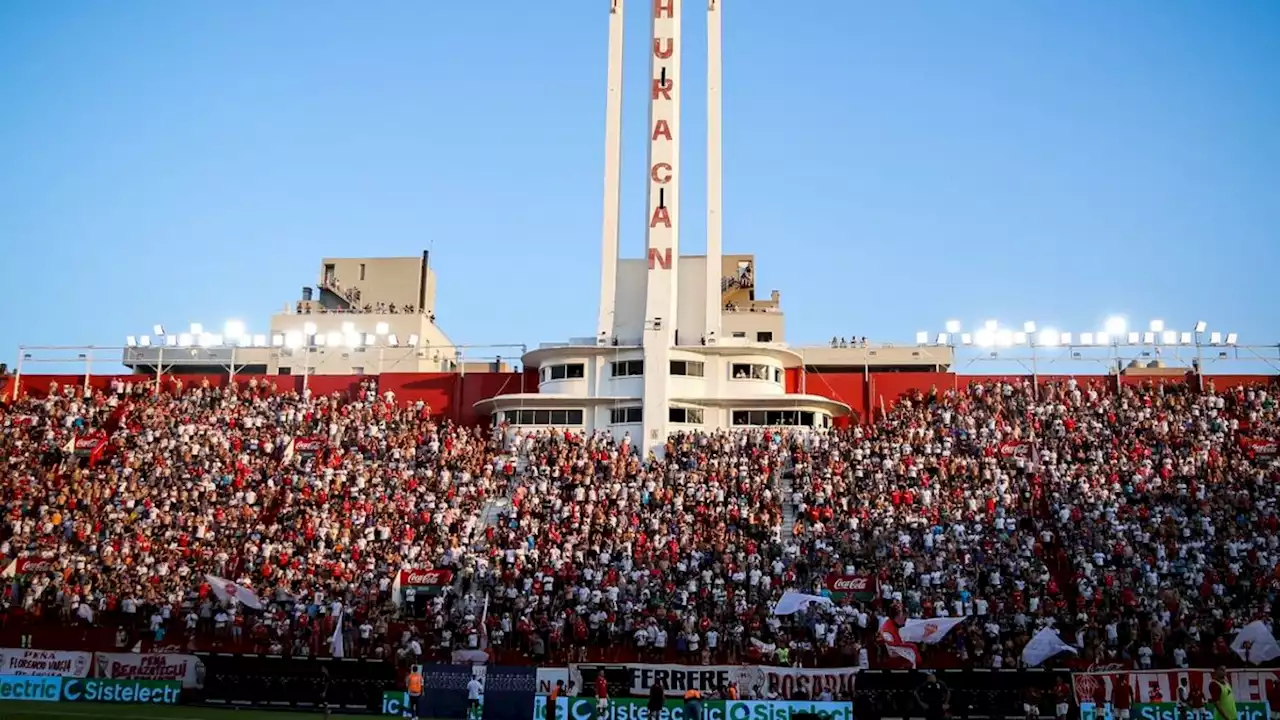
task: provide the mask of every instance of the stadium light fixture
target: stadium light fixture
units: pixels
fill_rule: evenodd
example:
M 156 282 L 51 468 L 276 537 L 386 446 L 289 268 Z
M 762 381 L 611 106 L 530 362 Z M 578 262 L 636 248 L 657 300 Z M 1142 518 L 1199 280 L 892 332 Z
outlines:
M 1052 329 L 1046 328 L 1039 333 L 1038 343 L 1043 346 L 1051 347 L 1059 345 L 1060 340 L 1060 336 L 1058 332 Z
M 1034 321 L 1026 321 L 1023 326 L 1023 332 L 1029 335 L 1036 333 L 1037 326 Z
M 1068 332 L 1062 332 L 1059 337 L 1059 344 L 1064 345 L 1071 345 L 1072 341 L 1072 333 Z
M 303 335 L 298 332 L 294 331 L 286 334 L 285 337 L 285 345 L 291 349 L 296 349 L 302 347 L 303 343 Z
M 928 335 L 927 331 L 918 331 L 916 334 L 916 344 L 923 345 L 928 343 Z
M 303 334 L 309 337 L 317 335 L 317 328 L 315 322 L 305 322 L 303 328 Z
M 344 340 L 346 346 L 353 348 L 358 348 L 363 346 L 363 339 L 361 335 L 353 331 L 349 334 L 345 335 Z
M 149 347 L 151 344 L 151 339 L 149 335 L 143 335 L 139 337 L 139 346 Z
M 167 347 L 178 347 L 179 338 L 173 335 L 164 335 L 164 345 Z
M 1141 337 L 1140 333 L 1136 332 L 1129 332 L 1127 335 L 1127 340 L 1128 344 L 1135 345 L 1141 343 Z
M 1180 344 L 1189 345 L 1193 344 L 1193 333 L 1189 332 L 1182 332 L 1180 338 Z
M 319 347 L 323 347 L 328 345 L 328 339 L 327 335 L 321 334 L 313 336 L 312 340 L 315 346 Z
M 1080 334 L 1080 343 L 1083 345 L 1093 345 L 1095 341 L 1094 333 L 1089 332 L 1085 332 Z M 1097 344 L 1105 344 L 1104 340 L 1099 340 Z
M 1217 331 L 1210 333 L 1209 340 L 1211 345 L 1216 345 L 1221 344 L 1222 340 L 1222 333 Z
M 164 327 L 158 323 L 153 326 L 153 333 L 157 336 L 164 336 L 165 334 Z
M 973 337 L 971 333 L 961 333 L 961 345 L 968 346 L 973 344 Z
M 1004 330 L 999 330 L 995 335 L 996 345 L 1002 347 L 1010 347 L 1013 343 L 1013 336 L 1011 331 L 1006 329 Z
M 229 320 L 225 323 L 224 330 L 224 335 L 233 341 L 246 335 L 246 326 L 242 321 L 236 320 Z
M 955 334 L 961 332 L 961 323 L 957 320 L 948 320 L 945 325 L 946 333 Z
M 384 335 L 389 333 L 389 324 L 386 322 L 378 322 L 375 327 L 376 334 L 380 335 Z
M 129 347 L 137 347 L 138 343 L 136 336 L 131 335 L 126 337 L 126 345 Z
M 267 340 L 267 336 L 264 334 L 254 334 L 251 340 L 252 346 L 257 347 L 265 347 L 268 345 Z
M 1028 336 L 1026 332 L 1014 332 L 1012 335 L 1012 344 L 1017 345 L 1022 345 L 1027 344 Z
M 377 344 L 377 335 L 370 333 L 364 336 L 364 344 L 371 346 Z
M 995 332 L 985 327 L 976 333 L 974 338 L 975 344 L 981 347 L 990 347 L 996 343 Z
M 190 334 L 194 337 L 198 336 L 203 335 L 204 331 L 202 324 L 194 322 L 190 326 Z
M 994 320 L 987 320 L 984 324 L 984 329 L 990 332 L 995 333 L 998 329 L 998 321 Z
M 1177 344 L 1178 340 L 1178 332 L 1170 330 L 1166 330 L 1161 333 L 1161 338 L 1162 344 L 1169 345 Z
M 944 332 L 937 334 L 936 343 L 938 345 L 947 345 L 949 342 L 949 334 Z
M 341 333 L 335 332 L 331 332 L 327 334 L 327 342 L 329 346 L 340 347 L 343 343 L 343 337 Z
M 1154 319 L 1150 321 L 1149 328 L 1150 331 L 1156 333 L 1160 333 L 1164 332 L 1165 324 L 1163 320 L 1158 319 Z
M 419 343 L 419 336 L 416 334 L 410 334 L 408 340 L 408 345 L 411 347 L 416 347 Z
M 1227 345 L 1236 345 L 1238 340 L 1238 334 L 1234 332 L 1230 332 L 1226 334 L 1225 341 Z
M 1107 335 L 1118 337 L 1125 335 L 1127 324 L 1124 318 L 1120 316 L 1112 316 L 1105 321 L 1104 328 Z
M 271 345 L 278 348 L 285 346 L 285 335 L 281 333 L 273 333 L 271 340 Z
M 182 347 L 188 347 L 192 346 L 193 336 L 191 333 L 183 333 L 178 336 L 178 345 Z
M 398 340 L 398 336 L 394 333 L 388 334 L 388 344 L 393 347 L 398 347 L 399 343 Z
M 1204 333 L 1207 329 L 1207 322 L 1202 320 L 1203 321 L 1197 321 L 1193 330 L 1197 333 Z
M 1151 345 L 1156 343 L 1156 333 L 1149 331 L 1144 333 L 1143 334 L 1143 344 Z

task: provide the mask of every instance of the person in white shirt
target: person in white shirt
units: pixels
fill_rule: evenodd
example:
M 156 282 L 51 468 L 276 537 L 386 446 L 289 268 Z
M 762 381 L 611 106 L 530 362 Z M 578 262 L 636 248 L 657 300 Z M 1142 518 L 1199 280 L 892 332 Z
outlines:
M 481 713 L 481 705 L 482 701 L 483 685 L 479 678 L 473 676 L 467 685 L 468 699 L 469 708 L 468 713 L 469 720 L 477 720 Z

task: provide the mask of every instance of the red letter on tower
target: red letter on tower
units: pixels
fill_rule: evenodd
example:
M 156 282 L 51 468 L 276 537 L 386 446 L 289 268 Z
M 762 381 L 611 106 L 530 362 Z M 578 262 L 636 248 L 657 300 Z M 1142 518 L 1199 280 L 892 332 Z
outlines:
M 654 183 L 661 184 L 665 184 L 671 180 L 672 176 L 672 166 L 666 162 L 661 162 L 654 165 L 651 170 L 651 178 Z
M 674 45 L 672 38 L 654 38 L 653 43 L 653 51 L 655 56 L 660 59 L 667 59 L 671 57 L 673 53 Z M 663 42 L 665 42 L 665 47 L 663 47 Z
M 673 81 L 669 78 L 664 81 L 656 77 L 652 81 L 652 100 L 658 100 L 660 96 L 669 101 L 672 99 L 670 94 L 673 87 Z
M 669 213 L 666 207 L 656 207 L 651 218 L 650 229 L 654 228 L 661 224 L 666 228 L 671 228 Z
M 648 248 L 648 260 L 649 270 L 653 270 L 659 267 L 664 270 L 670 270 L 671 266 L 671 248 L 662 249 L 661 254 L 657 248 Z
M 664 119 L 658 119 L 655 123 L 651 141 L 656 141 L 661 137 L 668 141 L 672 141 L 672 137 L 668 122 Z
M 675 0 L 654 0 L 653 11 L 654 18 L 658 19 L 665 18 L 674 18 L 674 8 Z

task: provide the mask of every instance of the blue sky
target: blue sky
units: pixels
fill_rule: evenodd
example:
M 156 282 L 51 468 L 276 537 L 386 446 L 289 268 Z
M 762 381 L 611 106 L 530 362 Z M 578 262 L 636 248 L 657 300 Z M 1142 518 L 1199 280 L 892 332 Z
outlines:
M 0 279 L 8 293 L 0 321 L 0 361 L 14 361 L 17 344 L 116 344 L 160 321 L 172 327 L 237 318 L 265 331 L 269 316 L 316 279 L 320 256 L 414 255 L 431 245 L 439 279 L 438 321 L 456 342 L 529 342 L 564 339 L 593 332 L 599 259 L 607 0 L 215 3 L 0 1 Z M 837 334 L 903 342 L 954 317 L 970 325 L 987 318 L 1091 331 L 1113 312 L 1185 328 L 1199 318 L 1257 344 L 1280 342 L 1276 271 L 1280 245 L 1280 5 L 1273 2 L 846 2 L 725 0 L 725 250 L 756 253 L 760 288 L 781 290 L 792 343 L 822 342 Z M 704 11 L 691 0 L 685 12 L 682 246 L 692 254 L 704 249 Z M 647 7 L 630 0 L 624 119 L 623 254 L 639 257 L 643 244 Z

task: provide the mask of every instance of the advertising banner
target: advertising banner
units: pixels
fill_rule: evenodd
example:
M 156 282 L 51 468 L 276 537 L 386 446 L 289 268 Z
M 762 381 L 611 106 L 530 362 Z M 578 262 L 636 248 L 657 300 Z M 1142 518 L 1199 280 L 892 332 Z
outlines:
M 485 671 L 483 695 L 483 720 L 527 720 L 529 709 L 533 706 L 537 683 L 537 670 L 532 667 L 489 666 Z
M 31 575 L 35 575 L 52 572 L 57 572 L 57 561 L 53 559 L 29 558 L 20 558 L 15 561 L 14 570 L 17 576 Z
M 92 652 L 52 651 L 13 648 L 0 648 L 0 675 L 11 676 L 30 676 L 87 677 L 92 667 Z
M 424 688 L 419 717 L 438 718 L 464 718 L 467 714 L 467 685 L 473 675 L 472 667 L 446 665 L 424 665 L 422 671 Z
M 381 709 L 381 715 L 399 716 L 403 715 L 409 703 L 407 691 L 384 691 Z
M 47 702 L 57 702 L 61 699 L 62 678 L 58 677 L 32 676 L 0 676 L 0 700 L 17 700 Z
M 319 452 L 326 446 L 327 442 L 326 438 L 319 436 L 310 437 L 295 438 L 293 442 L 293 448 L 294 452 L 302 456 L 307 457 L 313 456 Z
M 724 688 L 731 682 L 735 682 L 743 693 L 752 692 L 759 688 L 761 694 L 771 689 L 787 699 L 803 692 L 810 700 L 828 689 L 834 698 L 853 694 L 859 667 L 818 669 L 744 665 L 718 666 L 700 666 L 637 664 L 608 665 L 575 664 L 570 666 L 570 677 L 578 691 L 592 686 L 601 671 L 616 695 L 647 696 L 650 687 L 661 680 L 669 697 L 681 697 L 688 689 L 695 689 L 705 694 Z
M 1264 457 L 1273 457 L 1277 455 L 1277 441 L 1273 439 L 1261 438 L 1242 437 L 1240 441 L 1243 448 L 1247 451 L 1251 451 L 1255 456 Z
M 453 571 L 445 569 L 416 570 L 401 570 L 400 584 L 402 588 L 414 587 L 416 589 L 438 590 L 451 585 L 453 581 Z
M 61 699 L 70 702 L 92 702 L 177 705 L 179 701 L 182 689 L 182 682 L 175 680 L 99 679 L 64 678 L 62 686 Z
M 702 702 L 702 720 L 789 720 L 794 714 L 811 713 L 825 720 L 853 720 L 852 704 L 847 702 L 729 701 L 711 700 Z M 607 711 L 599 714 L 599 720 L 684 720 L 682 700 L 667 700 L 660 715 L 651 717 L 647 707 L 647 699 L 629 698 L 620 699 L 612 698 Z M 548 716 L 546 698 L 540 695 L 535 700 L 532 720 L 592 720 L 597 711 L 595 698 L 560 698 L 554 715 Z
M 203 662 L 197 657 L 192 655 L 163 653 L 159 654 L 111 653 L 95 653 L 95 676 L 101 678 L 135 679 L 142 680 L 176 680 L 182 682 L 182 688 L 203 688 L 205 675 Z
M 1215 711 L 1207 708 L 1195 709 L 1175 703 L 1159 703 L 1157 704 L 1134 704 L 1130 711 L 1130 720 L 1216 720 Z M 1237 720 L 1269 720 L 1269 711 L 1267 703 L 1237 703 Z M 1080 708 L 1080 720 L 1116 720 L 1115 711 L 1108 705 L 1100 708 L 1093 703 L 1081 703 Z
M 1105 688 L 1108 698 L 1113 697 L 1114 687 L 1118 682 L 1128 682 L 1132 688 L 1134 704 L 1165 701 L 1179 697 L 1177 691 L 1184 678 L 1190 686 L 1199 686 L 1206 697 L 1210 697 L 1210 687 L 1213 671 L 1209 669 L 1183 669 L 1179 670 L 1098 672 L 1073 673 L 1072 677 L 1075 696 L 1078 704 L 1094 702 L 1095 689 L 1100 685 Z M 1268 686 L 1280 684 L 1280 669 L 1257 668 L 1228 671 L 1228 677 L 1237 703 L 1266 703 Z
M 863 602 L 868 602 L 875 599 L 878 587 L 878 581 L 876 577 L 871 575 L 845 575 L 837 573 L 831 573 L 826 576 L 825 580 L 826 588 L 834 598 L 840 599 L 847 595 L 851 595 L 856 600 Z
M 566 687 L 569 682 L 569 670 L 565 667 L 558 668 L 538 668 L 536 676 L 537 680 L 537 688 L 536 693 L 545 695 L 549 694 L 556 685 L 558 681 L 563 681 Z

